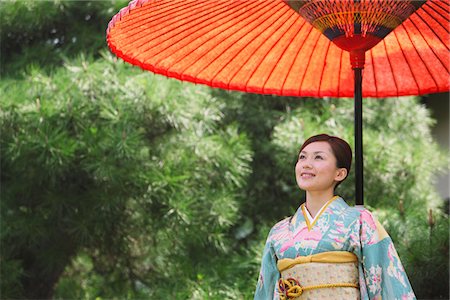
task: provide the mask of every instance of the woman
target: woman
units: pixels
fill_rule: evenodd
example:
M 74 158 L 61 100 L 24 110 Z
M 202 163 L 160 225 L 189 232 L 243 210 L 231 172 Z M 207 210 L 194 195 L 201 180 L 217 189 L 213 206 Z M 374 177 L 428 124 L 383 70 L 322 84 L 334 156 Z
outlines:
M 416 299 L 391 239 L 381 225 L 370 212 L 363 208 L 349 207 L 342 198 L 334 195 L 335 188 L 346 178 L 350 171 L 352 155 L 351 149 L 347 142 L 337 137 L 321 134 L 305 140 L 300 150 L 295 170 L 297 185 L 306 192 L 306 203 L 302 204 L 294 215 L 277 223 L 270 231 L 263 254 L 260 274 L 254 300 L 285 299 Z

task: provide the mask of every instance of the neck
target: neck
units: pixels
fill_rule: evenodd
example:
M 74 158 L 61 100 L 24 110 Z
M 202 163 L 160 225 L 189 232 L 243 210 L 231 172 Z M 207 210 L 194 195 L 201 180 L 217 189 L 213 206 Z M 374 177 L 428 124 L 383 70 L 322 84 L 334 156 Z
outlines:
M 306 207 L 313 218 L 314 217 L 315 217 L 318 212 L 326 202 L 328 202 L 334 196 L 334 192 L 333 190 L 329 190 L 327 191 L 307 191 L 306 194 Z

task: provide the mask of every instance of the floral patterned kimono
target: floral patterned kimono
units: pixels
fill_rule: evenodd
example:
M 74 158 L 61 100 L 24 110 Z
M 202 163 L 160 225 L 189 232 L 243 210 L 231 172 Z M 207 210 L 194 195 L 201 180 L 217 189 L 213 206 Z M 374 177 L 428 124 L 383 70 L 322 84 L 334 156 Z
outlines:
M 284 219 L 273 226 L 268 236 L 263 254 L 261 268 L 254 299 L 258 300 L 281 299 L 292 299 L 281 294 L 279 286 L 280 272 L 276 263 L 284 259 L 297 259 L 301 256 L 313 256 L 325 252 L 336 251 L 355 256 L 355 266 L 357 290 L 359 287 L 358 298 L 364 299 L 379 299 L 396 300 L 416 299 L 391 239 L 381 225 L 367 209 L 351 207 L 341 198 L 336 196 L 326 203 L 311 224 L 309 214 L 304 204 L 300 206 L 294 216 Z M 338 273 L 335 277 L 339 279 L 342 275 Z

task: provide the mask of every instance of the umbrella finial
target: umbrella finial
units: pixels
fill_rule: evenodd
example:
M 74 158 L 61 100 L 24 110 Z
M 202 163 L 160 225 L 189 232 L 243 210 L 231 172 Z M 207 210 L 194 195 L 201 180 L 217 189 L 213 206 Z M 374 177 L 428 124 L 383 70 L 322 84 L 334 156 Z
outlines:
M 377 1 L 361 0 L 317 0 L 313 1 L 297 0 L 284 0 L 287 4 L 340 48 L 349 52 L 362 50 L 366 51 L 372 48 L 405 20 L 427 1 L 405 0 L 401 1 L 395 0 L 381 0 Z

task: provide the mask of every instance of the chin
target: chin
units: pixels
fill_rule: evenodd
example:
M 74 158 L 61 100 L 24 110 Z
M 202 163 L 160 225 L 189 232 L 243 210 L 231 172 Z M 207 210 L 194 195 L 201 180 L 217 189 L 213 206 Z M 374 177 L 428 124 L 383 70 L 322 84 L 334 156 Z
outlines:
M 300 189 L 306 191 L 310 192 L 325 191 L 329 189 L 331 187 L 326 186 L 322 186 L 314 184 L 309 184 L 301 182 L 297 184 Z
M 297 184 L 299 188 L 305 191 L 308 191 L 314 189 L 314 186 L 312 186 L 307 184 L 301 183 L 299 183 Z

